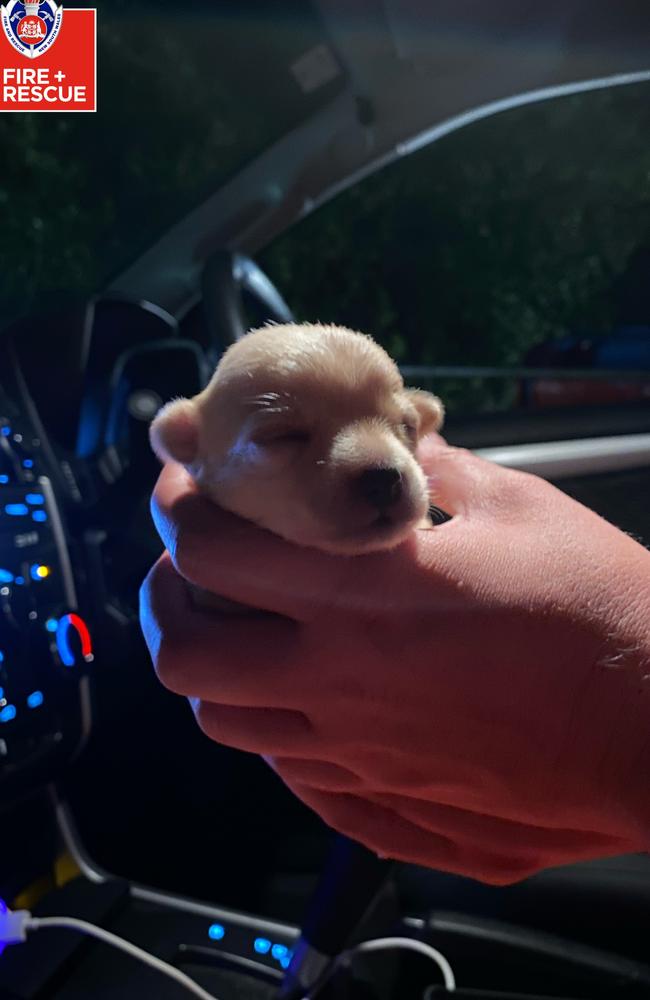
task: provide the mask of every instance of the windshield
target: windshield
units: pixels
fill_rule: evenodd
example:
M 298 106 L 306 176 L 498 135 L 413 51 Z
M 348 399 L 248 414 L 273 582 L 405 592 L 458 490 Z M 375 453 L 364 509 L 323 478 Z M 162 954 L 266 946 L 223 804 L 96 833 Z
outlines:
M 315 90 L 305 86 L 300 61 L 323 41 L 322 29 L 315 14 L 300 0 L 285 1 L 270 19 L 261 0 L 238 0 L 234 3 L 182 5 L 163 0 L 114 0 L 98 10 L 98 113 L 71 114 L 18 113 L 0 115 L 0 139 L 3 161 L 0 195 L 3 259 L 0 271 L 0 315 L 3 323 L 33 310 L 46 293 L 69 292 L 80 295 L 98 290 L 108 277 L 125 267 L 171 226 L 264 149 L 333 98 L 344 80 L 337 68 Z M 84 2 L 65 5 L 83 8 Z

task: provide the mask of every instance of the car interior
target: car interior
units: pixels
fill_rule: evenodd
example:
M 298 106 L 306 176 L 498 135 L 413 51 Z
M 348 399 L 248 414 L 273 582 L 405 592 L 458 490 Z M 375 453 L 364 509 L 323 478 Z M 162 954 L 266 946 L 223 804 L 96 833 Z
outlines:
M 337 835 L 295 798 L 261 758 L 212 743 L 199 731 L 187 702 L 160 686 L 139 628 L 138 588 L 162 549 L 148 509 L 160 466 L 149 445 L 149 424 L 164 402 L 201 391 L 226 347 L 265 322 L 337 322 L 373 334 L 397 360 L 408 384 L 434 389 L 448 404 L 445 438 L 501 464 L 538 474 L 647 545 L 650 541 L 650 9 L 641 0 L 554 0 L 544 5 L 452 0 L 242 0 L 183 7 L 168 0 L 116 0 L 98 13 L 99 110 L 96 114 L 4 115 L 0 303 L 0 907 L 86 920 L 126 939 L 184 973 L 218 1000 L 359 998 L 393 1000 L 442 996 L 520 1000 L 650 997 L 650 859 L 644 855 L 611 858 L 547 871 L 502 889 L 404 863 L 389 866 Z M 0 949 L 0 1000 L 181 999 L 187 988 L 98 941 L 59 927 Z M 306 977 L 305 948 L 332 956 L 352 943 L 397 936 L 437 949 L 454 969 L 454 980 L 417 950 L 364 956 L 319 981 Z

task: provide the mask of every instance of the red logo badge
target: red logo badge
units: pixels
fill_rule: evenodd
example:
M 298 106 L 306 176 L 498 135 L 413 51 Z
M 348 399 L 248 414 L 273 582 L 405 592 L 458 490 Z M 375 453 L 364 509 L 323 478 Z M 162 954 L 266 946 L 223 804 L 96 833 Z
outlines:
M 0 111 L 18 112 L 23 111 L 96 111 L 96 9 L 65 9 L 53 0 L 10 0 L 9 4 L 0 6 L 0 21 L 3 29 L 0 33 Z

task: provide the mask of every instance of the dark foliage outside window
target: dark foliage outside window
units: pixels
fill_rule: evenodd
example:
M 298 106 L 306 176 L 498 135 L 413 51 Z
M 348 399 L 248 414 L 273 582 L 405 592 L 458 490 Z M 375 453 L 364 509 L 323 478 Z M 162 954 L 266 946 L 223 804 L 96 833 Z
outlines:
M 361 181 L 291 229 L 262 254 L 260 261 L 302 319 L 339 322 L 371 332 L 403 364 L 455 366 L 548 366 L 650 370 L 650 102 L 647 84 L 591 92 L 526 106 L 475 123 Z M 477 378 L 435 380 L 453 409 L 502 409 L 521 399 L 520 380 Z M 650 381 L 621 382 L 616 392 L 594 382 L 575 399 L 650 398 Z

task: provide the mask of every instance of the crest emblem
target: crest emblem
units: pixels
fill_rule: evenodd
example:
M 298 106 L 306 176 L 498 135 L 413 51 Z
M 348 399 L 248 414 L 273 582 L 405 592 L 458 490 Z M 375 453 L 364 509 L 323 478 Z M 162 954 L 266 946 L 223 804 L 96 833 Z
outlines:
M 11 0 L 8 4 L 0 7 L 2 26 L 11 45 L 29 59 L 37 58 L 49 49 L 54 42 L 61 27 L 63 12 L 62 5 L 57 6 L 54 0 Z

